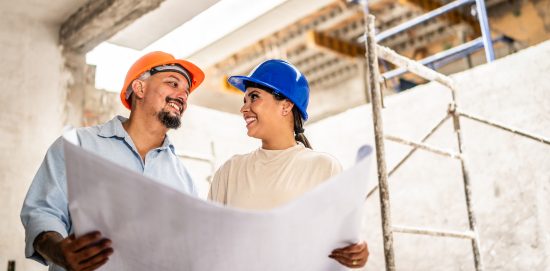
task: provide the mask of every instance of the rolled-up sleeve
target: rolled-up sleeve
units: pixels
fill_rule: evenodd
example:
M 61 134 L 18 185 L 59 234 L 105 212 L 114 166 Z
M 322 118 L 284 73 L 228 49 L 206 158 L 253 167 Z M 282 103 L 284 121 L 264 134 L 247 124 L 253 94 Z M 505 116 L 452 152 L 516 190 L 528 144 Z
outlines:
M 62 138 L 58 138 L 52 145 L 48 151 L 37 173 L 32 182 L 25 199 L 20 216 L 24 227 L 26 236 L 25 239 L 26 244 L 25 251 L 26 258 L 32 259 L 46 265 L 52 264 L 47 261 L 38 253 L 34 249 L 33 243 L 38 235 L 43 232 L 52 231 L 57 232 L 66 238 L 71 229 L 71 223 L 69 215 L 66 176 Z

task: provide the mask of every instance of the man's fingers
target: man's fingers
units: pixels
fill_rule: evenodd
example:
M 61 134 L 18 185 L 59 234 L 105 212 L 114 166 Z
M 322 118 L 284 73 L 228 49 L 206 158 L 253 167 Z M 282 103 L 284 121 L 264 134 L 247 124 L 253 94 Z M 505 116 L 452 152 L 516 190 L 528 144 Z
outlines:
M 78 254 L 76 255 L 80 261 L 80 262 L 84 262 L 88 260 L 111 246 L 112 242 L 108 239 L 104 239 L 98 243 L 90 246 L 86 247 L 75 254 Z
M 98 269 L 100 267 L 106 263 L 109 259 L 110 258 L 106 258 L 101 261 L 97 263 L 83 269 L 81 270 L 84 271 L 90 271 Z
M 79 238 L 77 238 L 69 245 L 71 245 L 71 249 L 74 253 L 75 252 L 85 247 L 91 243 L 98 240 L 101 236 L 100 232 L 96 231 L 85 235 Z
M 79 267 L 84 270 L 88 270 L 87 269 L 95 266 L 99 267 L 102 264 L 108 260 L 108 257 L 113 254 L 114 250 L 111 248 L 107 248 L 94 256 L 86 260 L 79 263 Z

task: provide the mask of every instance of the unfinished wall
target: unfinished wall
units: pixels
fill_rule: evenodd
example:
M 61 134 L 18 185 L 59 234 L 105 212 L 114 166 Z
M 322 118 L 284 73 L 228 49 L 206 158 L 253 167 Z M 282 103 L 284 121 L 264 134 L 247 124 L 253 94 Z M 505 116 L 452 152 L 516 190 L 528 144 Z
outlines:
M 5 270 L 8 260 L 16 260 L 16 270 L 46 270 L 43 266 L 33 261 L 24 259 L 24 231 L 19 216 L 23 200 L 30 184 L 49 146 L 59 135 L 64 123 L 64 117 L 66 90 L 70 77 L 64 70 L 64 62 L 61 51 L 57 44 L 59 26 L 46 24 L 34 18 L 2 9 L 0 16 L 0 64 L 0 117 L 0 199 L 0 270 Z
M 550 146 L 463 118 L 462 123 L 465 139 L 467 155 L 470 162 L 474 202 L 476 208 L 485 270 L 550 270 Z M 494 62 L 454 75 L 458 83 L 458 99 L 463 109 L 550 138 L 550 87 L 546 79 L 550 71 L 550 42 L 545 42 Z M 389 179 L 391 208 L 393 224 L 461 231 L 469 229 L 459 161 L 419 150 Z M 430 83 L 384 99 L 387 108 L 383 111 L 385 132 L 416 140 L 420 138 L 445 115 L 451 95 L 446 88 L 436 83 Z M 394 233 L 396 266 L 398 270 L 474 270 L 470 240 Z M 374 145 L 370 105 L 365 105 L 307 126 L 306 133 L 314 148 L 334 154 L 347 169 L 353 164 L 356 150 L 363 144 Z M 384 264 L 378 191 L 366 203 L 362 236 L 368 241 L 372 256 L 364 270 L 384 270 Z M 456 138 L 450 119 L 428 140 L 429 144 L 457 150 Z M 387 141 L 388 170 L 392 168 L 411 148 Z M 369 186 L 377 184 L 375 164 Z

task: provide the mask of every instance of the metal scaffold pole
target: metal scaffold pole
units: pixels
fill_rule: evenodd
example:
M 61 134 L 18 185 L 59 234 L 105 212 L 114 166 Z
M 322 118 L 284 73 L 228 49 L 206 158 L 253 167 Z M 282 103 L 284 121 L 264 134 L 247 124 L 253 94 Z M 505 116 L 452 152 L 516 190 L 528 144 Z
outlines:
M 475 49 L 483 42 L 486 51 L 487 63 L 495 59 L 485 7 L 484 0 L 458 0 L 424 16 L 381 33 L 377 39 L 375 35 L 375 21 L 374 16 L 368 14 L 367 2 L 362 0 L 366 32 L 363 37 L 365 42 L 369 91 L 371 98 L 378 176 L 378 185 L 369 192 L 366 198 L 370 197 L 378 188 L 380 197 L 382 229 L 386 271 L 396 271 L 395 265 L 393 236 L 393 232 L 435 236 L 471 239 L 476 271 L 484 271 L 479 232 L 474 208 L 468 160 L 465 154 L 464 137 L 460 122 L 461 116 L 546 144 L 550 144 L 550 138 L 545 137 L 472 114 L 460 110 L 457 105 L 456 90 L 456 82 L 451 78 L 425 66 L 435 60 L 447 57 L 457 52 Z M 469 223 L 469 230 L 463 231 L 454 231 L 396 225 L 392 225 L 391 220 L 390 201 L 388 183 L 388 178 L 418 149 L 427 151 L 460 160 L 464 187 L 465 198 Z M 413 73 L 428 80 L 437 82 L 451 90 L 452 101 L 445 116 L 419 141 L 404 138 L 397 136 L 384 134 L 382 117 L 383 99 L 380 82 L 387 80 L 386 76 L 396 76 L 407 71 Z M 389 48 L 376 44 L 381 40 L 441 14 L 475 1 L 476 3 L 483 36 L 479 39 L 455 48 L 453 53 L 443 53 L 417 62 L 399 54 Z M 457 136 L 459 152 L 449 149 L 445 149 L 425 143 L 428 138 L 451 116 Z M 388 174 L 387 169 L 384 139 L 414 147 Z M 378 58 L 389 62 L 400 67 L 381 76 L 378 64 Z
M 382 229 L 384 242 L 385 264 L 387 271 L 395 271 L 395 264 L 393 246 L 393 236 L 391 219 L 390 204 L 387 176 L 387 171 L 385 155 L 384 138 L 382 118 L 381 92 L 380 91 L 378 61 L 376 47 L 374 23 L 374 16 L 367 14 L 365 21 L 367 32 L 366 46 L 368 69 L 368 76 L 370 85 L 370 89 L 372 109 L 375 137 L 376 153 L 379 187 L 382 221 Z
M 463 135 L 460 124 L 460 115 L 456 110 L 457 106 L 456 101 L 456 93 L 454 88 L 451 88 L 453 101 L 449 107 L 449 113 L 452 115 L 454 127 L 457 136 L 459 151 L 461 158 L 461 162 L 463 177 L 465 196 L 467 208 L 470 229 L 474 234 L 475 238 L 471 239 L 474 258 L 474 260 L 476 271 L 484 271 L 482 257 L 480 252 L 481 248 L 479 235 L 477 227 L 477 222 L 473 206 L 471 189 L 470 176 L 467 160 L 464 154 L 465 150 Z
M 495 56 L 494 51 L 491 34 L 489 25 L 487 13 L 484 0 L 476 0 L 477 11 L 480 24 L 483 40 L 487 62 L 489 63 L 495 60 Z

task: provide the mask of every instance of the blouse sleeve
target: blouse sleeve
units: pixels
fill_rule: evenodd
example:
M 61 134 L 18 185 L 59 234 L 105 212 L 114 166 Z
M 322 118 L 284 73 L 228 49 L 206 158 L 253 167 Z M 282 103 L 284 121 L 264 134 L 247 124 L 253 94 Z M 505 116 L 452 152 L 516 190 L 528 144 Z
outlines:
M 343 168 L 343 167 L 340 163 L 336 158 L 332 159 L 334 160 L 332 164 L 332 168 L 331 177 L 332 177 L 341 173 L 344 171 Z
M 343 167 L 339 161 L 332 155 L 327 153 L 325 153 L 324 157 L 330 164 L 330 176 L 331 178 L 343 172 L 344 171 Z
M 228 175 L 226 172 L 224 175 L 224 167 L 226 167 L 227 161 L 226 164 L 222 165 L 216 172 L 213 178 L 211 186 L 208 197 L 208 200 L 221 203 L 225 205 L 227 204 L 227 197 L 226 199 L 227 191 L 227 187 Z

